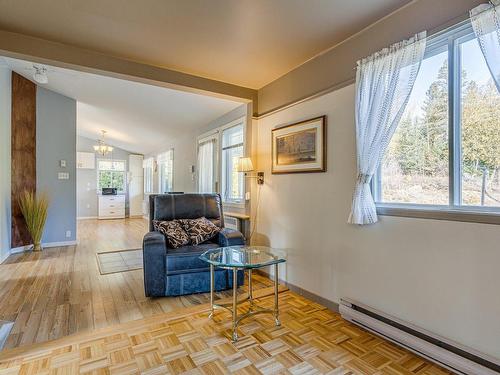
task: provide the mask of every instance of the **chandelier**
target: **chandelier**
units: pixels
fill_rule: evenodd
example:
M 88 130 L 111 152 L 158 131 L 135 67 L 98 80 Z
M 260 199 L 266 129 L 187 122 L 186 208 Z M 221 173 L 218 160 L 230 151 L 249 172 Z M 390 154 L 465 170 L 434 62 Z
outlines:
M 113 147 L 110 146 L 106 144 L 104 140 L 106 132 L 105 130 L 101 130 L 102 136 L 102 138 L 96 142 L 98 142 L 98 144 L 93 146 L 95 152 L 103 156 L 113 151 Z

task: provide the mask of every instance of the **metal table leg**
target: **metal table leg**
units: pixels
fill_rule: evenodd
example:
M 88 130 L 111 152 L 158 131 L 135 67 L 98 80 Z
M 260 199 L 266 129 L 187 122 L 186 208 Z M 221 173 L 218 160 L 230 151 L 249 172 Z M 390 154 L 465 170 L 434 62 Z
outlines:
M 216 308 L 224 308 L 232 314 L 232 341 L 234 342 L 238 341 L 237 327 L 241 321 L 247 318 L 258 314 L 269 313 L 274 316 L 276 326 L 280 326 L 278 297 L 279 285 L 278 264 L 275 264 L 274 273 L 274 308 L 264 308 L 253 302 L 252 270 L 248 269 L 248 297 L 243 299 L 242 301 L 238 301 L 237 293 L 238 287 L 238 268 L 231 268 L 233 273 L 233 300 L 230 302 L 220 304 L 216 304 L 214 300 L 214 270 L 215 266 L 210 265 L 210 297 L 211 311 L 209 317 L 213 317 L 214 312 Z M 238 316 L 238 302 L 243 302 L 248 300 L 250 304 L 248 311 Z
M 281 324 L 279 318 L 279 313 L 278 294 L 279 278 L 278 269 L 278 265 L 276 262 L 274 269 L 275 282 L 274 285 L 274 314 L 276 326 L 280 326 Z
M 248 297 L 250 305 L 254 304 L 253 303 L 253 296 L 252 279 L 252 269 L 248 269 Z
M 234 343 L 238 340 L 237 327 L 237 302 L 238 304 L 237 297 L 237 272 L 238 272 L 237 268 L 233 268 L 233 308 L 232 312 L 233 318 L 233 323 L 232 328 L 233 326 L 232 339 Z
M 214 313 L 214 265 L 212 264 L 210 264 L 210 303 L 211 311 L 209 315 L 209 318 L 212 318 Z

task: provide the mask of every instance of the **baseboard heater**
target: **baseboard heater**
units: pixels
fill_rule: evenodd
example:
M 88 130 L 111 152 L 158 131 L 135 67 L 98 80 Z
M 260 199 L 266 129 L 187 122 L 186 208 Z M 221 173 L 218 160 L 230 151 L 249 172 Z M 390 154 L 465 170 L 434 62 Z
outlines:
M 339 310 L 343 318 L 402 347 L 419 355 L 457 374 L 472 375 L 500 375 L 500 361 L 496 359 L 439 336 L 362 304 L 344 297 L 340 302 Z

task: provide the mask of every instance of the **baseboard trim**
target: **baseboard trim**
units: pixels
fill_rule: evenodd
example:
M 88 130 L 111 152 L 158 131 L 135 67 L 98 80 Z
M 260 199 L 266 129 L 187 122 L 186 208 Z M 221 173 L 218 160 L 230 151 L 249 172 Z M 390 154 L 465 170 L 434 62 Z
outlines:
M 57 247 L 66 246 L 70 246 L 77 245 L 78 241 L 74 240 L 72 241 L 68 241 L 54 242 L 44 243 L 41 245 L 45 248 Z M 19 253 L 30 250 L 32 246 L 33 245 L 27 245 L 25 246 L 18 247 L 10 249 L 10 254 L 8 255 Z
M 78 219 L 76 220 L 87 220 L 96 219 L 99 217 L 95 216 L 81 216 L 76 218 Z
M 11 251 L 10 250 L 0 258 L 0 264 L 1 264 L 11 255 Z
M 282 279 L 279 279 L 279 283 L 286 286 L 289 290 L 308 299 L 312 301 L 320 304 L 335 312 L 339 312 L 339 304 L 333 301 L 327 299 L 293 284 L 286 281 Z M 252 271 L 267 277 L 271 278 L 270 274 L 264 270 L 260 269 L 256 269 Z
M 75 240 L 71 240 L 73 241 L 67 241 L 55 242 L 47 243 L 43 244 L 43 247 L 49 248 L 52 247 L 71 246 L 77 245 L 79 241 Z
M 24 246 L 13 248 L 11 248 L 10 253 L 10 255 L 19 253 L 30 250 L 30 247 L 31 249 L 32 245 L 26 245 L 28 246 Z

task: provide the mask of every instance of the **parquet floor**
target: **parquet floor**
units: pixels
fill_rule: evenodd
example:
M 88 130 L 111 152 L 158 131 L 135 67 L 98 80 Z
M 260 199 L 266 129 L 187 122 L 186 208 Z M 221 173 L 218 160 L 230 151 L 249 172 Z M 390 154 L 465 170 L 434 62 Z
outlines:
M 263 315 L 246 320 L 240 328 L 241 339 L 234 345 L 230 340 L 230 316 L 228 312 L 218 311 L 213 320 L 208 319 L 208 305 L 206 304 L 123 324 L 89 333 L 82 333 L 50 343 L 15 349 L 0 355 L 0 375 L 11 374 L 215 374 L 301 374 L 440 375 L 449 373 L 428 362 L 345 321 L 336 313 L 286 290 L 280 296 L 282 327 L 275 327 L 271 316 Z M 262 293 L 259 302 L 270 307 L 273 303 L 272 293 Z
M 209 302 L 209 294 L 200 294 L 180 297 L 149 299 L 144 296 L 142 270 L 103 275 L 99 273 L 95 252 L 142 248 L 142 237 L 147 231 L 147 222 L 142 219 L 127 219 L 125 220 L 83 220 L 78 222 L 78 245 L 65 247 L 49 248 L 40 253 L 27 253 L 11 255 L 0 267 L 0 320 L 15 321 L 14 326 L 4 348 L 12 348 L 33 343 L 39 343 L 63 337 L 73 333 L 82 332 L 152 316 L 161 313 Z M 268 279 L 260 277 L 254 285 L 255 289 L 271 285 Z

